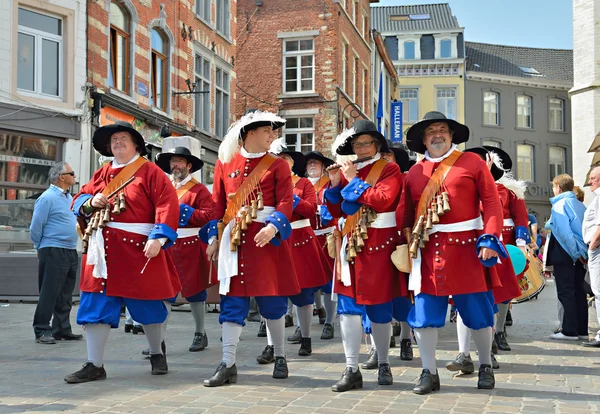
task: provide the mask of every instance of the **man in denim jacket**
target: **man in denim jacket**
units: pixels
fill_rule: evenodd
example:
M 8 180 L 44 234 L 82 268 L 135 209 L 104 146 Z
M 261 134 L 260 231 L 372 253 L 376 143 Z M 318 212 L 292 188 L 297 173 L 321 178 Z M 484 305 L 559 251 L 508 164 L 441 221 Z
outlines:
M 588 339 L 588 314 L 586 296 L 584 288 L 585 269 L 584 267 L 587 260 L 587 248 L 582 235 L 582 225 L 586 208 L 583 203 L 578 200 L 573 192 L 574 182 L 568 174 L 560 174 L 553 179 L 553 191 L 556 196 L 550 199 L 552 205 L 551 216 L 546 226 L 551 232 L 548 249 L 547 260 L 547 265 L 553 265 L 558 298 L 564 309 L 562 324 L 562 331 L 551 335 L 549 339 L 566 340 Z

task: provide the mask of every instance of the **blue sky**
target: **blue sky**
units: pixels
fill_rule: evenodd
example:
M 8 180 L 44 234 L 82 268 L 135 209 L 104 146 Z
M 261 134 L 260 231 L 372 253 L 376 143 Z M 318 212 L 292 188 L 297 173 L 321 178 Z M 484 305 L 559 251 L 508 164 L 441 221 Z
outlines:
M 573 42 L 572 17 L 572 1 L 566 0 L 451 0 L 447 1 L 460 24 L 465 28 L 465 37 L 467 41 L 533 47 L 568 49 L 572 49 Z M 374 2 L 373 6 L 383 6 L 442 3 L 445 1 L 436 0 L 380 0 L 378 4 Z

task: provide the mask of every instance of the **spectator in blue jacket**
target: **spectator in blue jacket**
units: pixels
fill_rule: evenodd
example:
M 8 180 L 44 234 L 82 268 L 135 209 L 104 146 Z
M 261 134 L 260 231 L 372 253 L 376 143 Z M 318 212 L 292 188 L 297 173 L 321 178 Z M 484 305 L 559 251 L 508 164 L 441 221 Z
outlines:
M 587 246 L 583 240 L 582 231 L 582 226 L 584 215 L 586 209 L 583 203 L 579 201 L 573 191 L 574 185 L 573 179 L 568 174 L 560 174 L 553 179 L 553 191 L 555 196 L 550 199 L 552 207 L 550 220 L 545 225 L 551 232 L 548 242 L 547 265 L 553 265 L 558 299 L 563 307 L 562 331 L 551 335 L 550 339 L 567 340 L 588 339 L 588 313 L 586 295 L 584 287 L 585 271 L 584 266 L 587 260 Z
M 76 218 L 71 209 L 72 197 L 68 190 L 75 182 L 75 171 L 65 162 L 58 162 L 52 166 L 49 172 L 50 187 L 36 200 L 30 230 L 30 235 L 38 254 L 38 271 L 39 299 L 34 315 L 33 326 L 37 344 L 55 344 L 55 340 L 81 340 L 84 336 L 71 333 L 70 314 L 72 306 L 72 294 L 75 286 L 78 261 L 76 248 L 78 237 L 76 226 Z M 52 326 L 49 325 L 52 318 Z

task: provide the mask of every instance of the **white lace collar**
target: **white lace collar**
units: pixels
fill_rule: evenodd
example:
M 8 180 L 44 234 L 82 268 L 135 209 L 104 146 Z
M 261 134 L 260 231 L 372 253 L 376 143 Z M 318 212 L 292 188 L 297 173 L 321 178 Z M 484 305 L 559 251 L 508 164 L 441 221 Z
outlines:
M 429 152 L 430 151 L 425 151 L 424 158 L 429 161 L 435 163 L 440 162 L 449 156 L 453 151 L 457 149 L 457 145 L 453 143 L 448 151 L 448 152 L 441 156 L 442 157 L 434 158 L 430 157 Z
M 309 181 L 314 185 L 315 184 L 319 181 L 321 177 L 318 177 L 314 178 L 308 177 Z
M 121 168 L 132 163 L 137 160 L 140 156 L 138 152 L 131 160 L 124 164 L 120 164 L 115 160 L 117 159 L 113 159 L 112 164 L 112 168 Z
M 240 149 L 240 153 L 243 157 L 251 159 L 255 158 L 259 158 L 265 155 L 266 153 L 267 152 L 254 153 L 250 153 L 242 146 Z
M 367 161 L 361 162 L 357 164 L 356 165 L 356 169 L 359 170 L 366 166 L 367 166 L 374 163 L 380 159 L 381 159 L 381 154 L 379 153 L 377 153 L 373 158 Z

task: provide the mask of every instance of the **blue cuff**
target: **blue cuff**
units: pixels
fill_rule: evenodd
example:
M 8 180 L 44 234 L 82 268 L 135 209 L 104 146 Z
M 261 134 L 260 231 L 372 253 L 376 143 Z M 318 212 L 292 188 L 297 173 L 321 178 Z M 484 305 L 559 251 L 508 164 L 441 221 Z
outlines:
M 358 211 L 362 205 L 361 203 L 344 200 L 341 205 L 341 208 L 344 213 L 348 215 L 352 215 Z
M 521 239 L 525 240 L 528 245 L 531 241 L 529 232 L 527 228 L 528 227 L 523 226 L 516 226 L 515 231 L 515 239 Z
M 82 207 L 85 202 L 93 197 L 91 194 L 82 194 L 74 201 L 73 206 L 73 212 L 77 217 L 81 217 L 83 218 L 84 216 L 80 214 L 81 207 Z
M 341 194 L 343 198 L 347 201 L 354 202 L 359 198 L 366 189 L 371 187 L 371 185 L 365 182 L 359 178 L 355 177 L 341 190 Z
M 289 238 L 292 232 L 291 224 L 285 215 L 278 211 L 274 211 L 265 221 L 265 225 L 272 224 L 277 228 L 278 232 L 275 237 L 271 241 L 271 243 L 276 246 L 280 246 L 280 240 L 285 240 Z
M 218 220 L 211 220 L 204 226 L 200 229 L 199 233 L 199 237 L 203 243 L 208 244 L 211 237 L 218 237 L 218 230 L 217 223 L 218 225 Z
M 325 190 L 324 195 L 325 199 L 334 204 L 338 204 L 342 202 L 341 187 L 339 185 L 335 187 L 331 187 Z
M 293 210 L 295 210 L 301 200 L 301 198 L 295 194 L 293 194 Z
M 321 205 L 320 207 L 319 205 L 320 213 L 320 217 L 322 225 L 327 226 L 333 219 L 333 217 L 325 205 Z
M 493 257 L 484 261 L 485 260 L 479 259 L 484 266 L 489 267 L 496 265 L 498 262 L 498 258 L 508 258 L 508 253 L 505 247 L 496 236 L 489 234 L 483 234 L 477 239 L 476 246 L 476 253 L 478 254 L 481 248 L 488 248 L 498 253 L 498 257 Z
M 188 205 L 181 202 L 180 207 L 180 216 L 178 226 L 181 227 L 187 226 L 192 215 L 195 210 L 195 209 Z
M 168 238 L 167 242 L 163 245 L 163 249 L 165 249 L 174 244 L 174 243 L 177 238 L 177 232 L 165 224 L 158 223 L 153 226 L 152 230 L 147 239 L 151 239 Z

